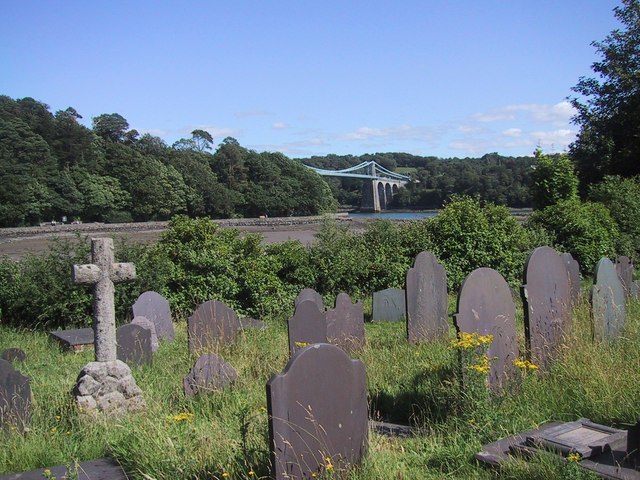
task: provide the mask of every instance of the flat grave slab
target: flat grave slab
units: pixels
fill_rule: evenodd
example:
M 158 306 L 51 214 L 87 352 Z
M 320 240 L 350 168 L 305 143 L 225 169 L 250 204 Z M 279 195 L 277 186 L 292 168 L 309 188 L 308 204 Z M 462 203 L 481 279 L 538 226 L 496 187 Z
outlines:
M 595 424 L 584 418 L 573 422 L 549 422 L 538 428 L 529 430 L 497 441 L 482 447 L 482 451 L 474 456 L 477 460 L 491 467 L 497 467 L 515 456 L 522 458 L 541 453 L 564 455 L 571 453 L 579 453 L 583 456 L 578 465 L 583 468 L 593 472 L 603 478 L 611 479 L 640 480 L 640 471 L 634 469 L 626 458 L 627 432 L 602 425 Z
M 108 457 L 79 463 L 77 480 L 128 480 L 127 476 L 120 466 L 113 460 Z M 67 472 L 65 464 L 56 466 L 38 469 L 26 472 L 4 475 L 0 476 L 0 480 L 40 480 L 44 479 L 43 470 L 50 470 L 52 475 L 59 479 L 68 478 L 65 476 Z
M 415 436 L 417 432 L 411 427 L 407 425 L 396 424 L 387 422 L 369 420 L 369 428 L 376 433 L 380 435 L 390 437 L 394 437 L 407 438 Z
M 94 332 L 93 328 L 80 328 L 82 329 L 61 330 L 49 332 L 50 337 L 59 342 L 62 347 L 69 350 L 77 351 L 81 351 L 86 347 L 93 347 L 94 343 Z

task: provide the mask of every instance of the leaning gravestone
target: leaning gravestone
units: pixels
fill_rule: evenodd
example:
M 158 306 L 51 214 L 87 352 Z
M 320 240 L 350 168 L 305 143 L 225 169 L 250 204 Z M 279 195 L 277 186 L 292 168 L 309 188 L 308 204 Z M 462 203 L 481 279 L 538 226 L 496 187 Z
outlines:
M 477 333 L 481 335 L 493 335 L 493 340 L 486 354 L 491 361 L 491 369 L 488 376 L 489 386 L 494 390 L 499 390 L 513 377 L 514 367 L 513 361 L 518 359 L 518 344 L 515 325 L 515 307 L 510 288 L 500 273 L 490 268 L 479 268 L 470 273 L 462 284 L 458 297 L 457 312 L 454 316 L 454 321 L 458 332 Z
M 297 351 L 311 344 L 318 343 L 327 343 L 327 326 L 326 313 L 318 308 L 317 302 L 311 300 L 304 300 L 298 304 L 294 313 L 293 317 L 288 320 L 288 334 L 290 355 L 292 355 Z
M 10 362 L 0 358 L 0 431 L 10 432 L 14 430 L 23 433 L 30 418 L 31 410 L 31 391 L 29 379 L 14 368 Z
M 616 261 L 615 266 L 619 277 L 622 283 L 624 289 L 627 296 L 630 296 L 632 291 L 633 285 L 633 279 L 634 267 L 629 257 L 625 256 L 619 256 Z
M 521 291 L 524 306 L 525 320 L 525 334 L 532 363 L 536 364 L 543 372 L 548 370 L 554 358 L 558 356 L 561 347 L 564 343 L 566 334 L 571 324 L 571 301 L 569 287 L 569 278 L 565 262 L 555 250 L 546 246 L 535 248 L 529 256 L 525 265 L 524 284 Z
M 237 315 L 230 307 L 219 301 L 215 300 L 211 300 L 199 305 L 193 315 L 188 318 L 188 339 L 189 351 L 193 352 L 210 349 L 214 347 L 218 344 L 229 344 L 235 342 L 240 324 Z
M 153 291 L 148 291 L 141 294 L 133 305 L 132 309 L 134 318 L 138 316 L 145 317 L 155 324 L 157 339 L 172 340 L 175 338 L 175 334 L 169 302 L 161 295 Z
M 113 241 L 111 238 L 93 238 L 91 254 L 93 264 L 74 265 L 73 272 L 74 283 L 94 285 L 93 299 L 93 314 L 96 361 L 86 365 L 79 374 L 73 393 L 77 403 L 87 412 L 100 411 L 108 413 L 124 413 L 143 409 L 145 405 L 141 390 L 137 386 L 129 368 L 125 363 L 117 359 L 117 347 L 115 323 L 114 283 L 135 279 L 135 266 L 130 263 L 114 263 Z
M 356 350 L 364 346 L 365 342 L 364 317 L 362 302 L 358 302 L 353 304 L 348 294 L 341 293 L 336 297 L 335 308 L 331 309 L 326 312 L 326 337 L 329 343 L 336 345 L 348 352 Z
M 138 365 L 142 365 L 150 363 L 152 359 L 151 336 L 151 331 L 138 325 L 132 323 L 119 327 L 116 332 L 117 350 L 117 355 L 118 359 L 126 363 L 132 363 Z
M 26 358 L 26 353 L 20 348 L 15 347 L 13 348 L 9 348 L 3 351 L 0 358 L 14 364 L 15 361 L 25 362 Z
M 562 253 L 561 256 L 566 263 L 569 279 L 570 290 L 571 296 L 572 306 L 576 306 L 579 302 L 580 298 L 580 272 L 579 263 L 573 257 L 570 253 Z
M 302 302 L 306 300 L 310 300 L 314 302 L 317 306 L 319 310 L 324 311 L 325 309 L 322 296 L 312 288 L 304 288 L 298 295 L 295 300 L 294 304 L 296 308 Z
M 400 321 L 405 320 L 406 314 L 406 303 L 405 290 L 397 288 L 390 288 L 373 293 L 372 319 L 374 322 L 383 321 Z
M 421 252 L 415 259 L 413 268 L 410 268 L 406 275 L 407 336 L 410 342 L 419 342 L 446 339 L 448 335 L 448 300 L 446 271 L 431 252 Z
M 232 383 L 237 379 L 237 373 L 235 369 L 227 363 L 220 357 L 215 354 L 204 354 L 198 358 L 193 368 L 183 380 L 183 385 L 185 396 L 189 397 L 199 393 L 210 393 L 217 390 L 222 390 Z
M 592 311 L 594 335 L 598 340 L 615 340 L 619 335 L 624 327 L 625 317 L 625 307 L 626 297 L 624 288 L 614 264 L 607 258 L 602 258 L 596 265 L 594 286 L 592 288 Z
M 137 325 L 150 331 L 151 350 L 153 354 L 159 349 L 159 343 L 158 338 L 156 332 L 155 324 L 145 317 L 141 316 L 137 316 L 132 319 L 131 324 Z
M 366 451 L 368 426 L 367 419 L 367 401 L 366 374 L 364 364 L 359 360 L 351 360 L 346 353 L 336 346 L 328 344 L 314 344 L 299 351 L 292 357 L 282 374 L 273 376 L 267 384 L 267 400 L 269 420 L 269 442 L 271 453 L 271 460 L 276 480 L 309 478 L 323 475 L 327 469 L 330 476 L 341 475 L 348 466 L 358 463 Z

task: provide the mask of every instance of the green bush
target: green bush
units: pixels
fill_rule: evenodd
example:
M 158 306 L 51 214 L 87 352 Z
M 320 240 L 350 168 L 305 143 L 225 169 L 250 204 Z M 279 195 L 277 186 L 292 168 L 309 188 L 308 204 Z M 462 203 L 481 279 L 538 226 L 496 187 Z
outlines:
M 615 256 L 619 233 L 616 223 L 611 217 L 607 208 L 600 203 L 584 202 L 575 199 L 562 201 L 535 212 L 531 215 L 528 221 L 532 227 L 542 227 L 547 231 L 555 247 L 559 250 L 571 253 L 575 259 L 579 262 L 582 272 L 590 274 L 598 261 L 603 257 L 611 257 Z
M 627 255 L 638 260 L 640 256 L 640 177 L 626 178 L 615 176 L 606 176 L 602 182 L 592 186 L 589 195 L 590 200 L 604 204 L 617 224 L 620 232 L 620 240 L 617 248 L 618 253 Z
M 528 233 L 509 212 L 508 208 L 488 203 L 483 205 L 478 199 L 465 196 L 455 196 L 445 206 L 438 216 L 426 221 L 424 226 L 432 246 L 432 251 L 446 269 L 450 289 L 457 289 L 468 274 L 476 268 L 489 267 L 499 271 L 511 285 L 516 286 L 521 282 L 521 274 L 528 251 L 535 246 L 529 237 Z

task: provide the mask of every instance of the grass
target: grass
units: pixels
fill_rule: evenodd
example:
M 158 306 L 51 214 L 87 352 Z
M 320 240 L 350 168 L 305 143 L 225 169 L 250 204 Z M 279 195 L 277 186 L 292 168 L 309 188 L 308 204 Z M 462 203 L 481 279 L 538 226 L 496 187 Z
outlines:
M 420 429 L 420 435 L 410 439 L 388 438 L 370 433 L 368 454 L 361 465 L 346 476 L 353 480 L 365 479 L 466 478 L 488 479 L 587 478 L 586 474 L 573 465 L 542 457 L 527 463 L 514 461 L 499 471 L 488 470 L 472 460 L 483 444 L 552 420 L 571 421 L 583 416 L 602 424 L 625 428 L 636 422 L 640 413 L 640 302 L 630 302 L 623 338 L 612 344 L 592 343 L 588 305 L 582 304 L 574 311 L 574 327 L 562 358 L 547 375 L 527 375 L 517 391 L 489 401 L 469 394 L 460 386 L 456 351 L 447 342 L 418 346 L 406 343 L 403 323 L 366 324 L 367 346 L 357 355 L 366 365 L 371 416 L 399 423 L 410 423 Z M 224 392 L 185 399 L 182 390 L 182 380 L 197 359 L 187 351 L 186 326 L 184 318 L 176 323 L 176 341 L 162 344 L 151 365 L 131 368 L 148 404 L 147 412 L 112 421 L 87 419 L 75 407 L 69 395 L 80 369 L 94 358 L 91 351 L 76 353 L 63 352 L 41 332 L 18 331 L 0 326 L 0 350 L 17 345 L 27 352 L 27 361 L 16 367 L 31 379 L 34 412 L 26 435 L 8 435 L 0 452 L 0 475 L 111 455 L 122 464 L 130 478 L 151 479 L 187 478 L 214 479 L 266 478 L 270 475 L 265 384 L 272 375 L 282 371 L 288 360 L 286 325 L 274 321 L 266 332 L 248 331 L 240 335 L 235 345 L 222 347 L 216 352 L 239 371 L 238 381 Z M 522 315 L 518 315 L 518 331 L 522 334 Z

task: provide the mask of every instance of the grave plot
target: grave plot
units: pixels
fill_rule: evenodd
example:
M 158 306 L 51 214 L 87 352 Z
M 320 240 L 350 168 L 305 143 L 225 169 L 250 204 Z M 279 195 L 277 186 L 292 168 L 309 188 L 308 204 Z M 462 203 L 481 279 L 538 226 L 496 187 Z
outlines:
M 394 288 L 389 288 L 373 293 L 372 321 L 376 322 L 383 321 L 402 321 L 406 320 L 406 294 L 404 289 Z
M 297 307 L 300 303 L 304 301 L 309 300 L 313 301 L 317 306 L 319 310 L 324 311 L 325 309 L 322 296 L 312 288 L 305 288 L 299 293 L 294 302 L 294 306 Z
M 214 349 L 218 343 L 225 344 L 229 344 L 236 341 L 238 329 L 240 328 L 240 322 L 235 312 L 222 302 L 216 300 L 212 300 L 199 305 L 193 315 L 188 318 L 188 343 L 190 352 L 196 352 Z
M 116 332 L 117 350 L 117 358 L 123 362 L 138 365 L 148 364 L 152 361 L 151 330 L 147 329 L 132 323 L 119 327 Z
M 566 263 L 568 272 L 572 306 L 577 305 L 580 299 L 580 270 L 579 263 L 573 257 L 570 253 L 562 253 L 561 256 Z
M 314 344 L 299 351 L 292 357 L 282 374 L 273 376 L 267 384 L 267 400 L 269 420 L 269 442 L 271 453 L 271 462 L 276 480 L 309 478 L 327 473 L 340 475 L 352 465 L 359 463 L 367 448 L 367 415 L 366 374 L 364 366 L 360 360 L 351 360 L 344 351 L 334 345 L 324 344 Z
M 593 330 L 594 336 L 597 340 L 601 341 L 605 340 L 610 341 L 615 340 L 620 334 L 624 326 L 626 311 L 625 312 L 626 296 L 624 287 L 616 270 L 616 266 L 607 258 L 602 258 L 596 265 L 594 286 L 592 288 L 592 308 Z
M 155 325 L 156 334 L 159 339 L 171 341 L 175 338 L 175 334 L 169 302 L 163 296 L 156 292 L 149 291 L 141 294 L 132 307 L 133 317 L 145 317 Z
M 560 349 L 565 341 L 565 334 L 571 326 L 571 302 L 569 286 L 569 279 L 566 263 L 554 249 L 545 246 L 536 248 L 529 256 L 526 263 L 524 277 L 524 284 L 521 290 L 525 316 L 525 333 L 531 361 L 543 371 L 547 371 L 552 362 L 559 354 Z
M 447 281 L 446 272 L 442 266 L 431 252 L 421 252 L 415 259 L 413 268 L 409 269 L 406 276 L 407 337 L 409 341 L 413 343 L 433 341 L 447 339 L 449 334 Z
M 238 375 L 235 369 L 216 354 L 204 354 L 198 358 L 193 368 L 183 380 L 183 388 L 184 392 L 187 397 L 200 393 L 211 393 L 217 391 L 221 391 L 236 380 Z
M 331 309 L 326 312 L 326 335 L 328 342 L 338 346 L 347 352 L 351 352 L 363 347 L 365 343 L 364 316 L 362 302 L 352 303 L 350 296 L 345 293 L 341 293 L 336 297 L 335 308 Z
M 293 317 L 288 320 L 288 329 L 289 347 L 290 355 L 311 344 L 318 343 L 327 343 L 327 324 L 325 312 L 319 309 L 317 302 L 310 300 L 302 300 L 297 306 Z
M 10 362 L 0 358 L 0 433 L 13 431 L 24 432 L 27 427 L 31 414 L 31 389 L 29 379 L 14 368 Z
M 492 335 L 492 340 L 486 353 L 490 366 L 488 377 L 489 386 L 495 391 L 500 390 L 513 376 L 515 369 L 514 362 L 518 357 L 518 346 L 515 323 L 515 307 L 509 286 L 502 276 L 495 270 L 488 268 L 479 268 L 468 275 L 462 285 L 458 296 L 457 307 L 457 312 L 454 316 L 454 321 L 458 332 L 475 333 L 483 336 Z

